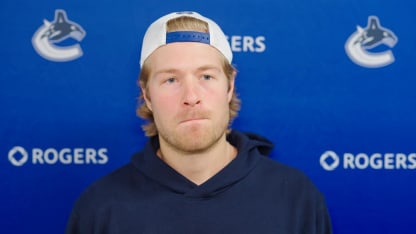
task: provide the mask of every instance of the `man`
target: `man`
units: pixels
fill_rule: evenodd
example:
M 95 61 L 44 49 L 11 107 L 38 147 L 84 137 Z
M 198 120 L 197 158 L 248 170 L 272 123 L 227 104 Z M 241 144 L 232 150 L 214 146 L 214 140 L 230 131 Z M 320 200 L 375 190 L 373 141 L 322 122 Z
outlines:
M 297 170 L 283 165 L 267 157 L 273 145 L 267 140 L 254 134 L 246 134 L 228 129 L 240 106 L 234 89 L 235 71 L 231 64 L 232 53 L 225 35 L 215 22 L 194 12 L 179 12 L 163 16 L 151 25 L 144 36 L 140 61 L 141 71 L 139 83 L 142 92 L 138 115 L 148 120 L 148 124 L 143 127 L 150 139 L 143 151 L 133 156 L 130 163 L 98 181 L 85 191 L 76 203 L 67 227 L 67 233 L 182 233 L 331 233 L 331 225 L 324 198 L 308 178 Z

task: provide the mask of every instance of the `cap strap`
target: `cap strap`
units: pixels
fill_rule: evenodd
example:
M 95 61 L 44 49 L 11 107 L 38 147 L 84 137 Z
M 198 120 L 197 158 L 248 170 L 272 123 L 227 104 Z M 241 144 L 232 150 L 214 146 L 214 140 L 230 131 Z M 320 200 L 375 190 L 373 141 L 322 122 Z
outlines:
M 173 31 L 175 32 L 170 32 L 166 33 L 166 44 L 177 42 L 199 42 L 201 43 L 210 44 L 210 38 L 209 33 L 198 32 L 194 31 Z

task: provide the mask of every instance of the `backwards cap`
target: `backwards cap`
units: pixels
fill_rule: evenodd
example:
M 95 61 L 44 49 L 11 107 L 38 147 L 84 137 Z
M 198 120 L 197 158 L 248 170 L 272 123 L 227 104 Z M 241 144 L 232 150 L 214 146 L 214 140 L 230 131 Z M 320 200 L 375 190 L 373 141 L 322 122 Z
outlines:
M 140 67 L 142 67 L 144 62 L 150 55 L 154 51 L 161 46 L 171 43 L 178 42 L 198 42 L 207 44 L 212 46 L 222 53 L 230 64 L 232 60 L 232 51 L 225 35 L 219 26 L 213 21 L 195 12 L 174 12 L 161 17 L 150 25 L 145 34 L 143 39 L 140 62 Z M 209 33 L 190 31 L 185 31 L 167 32 L 167 21 L 183 16 L 192 17 L 203 21 L 208 24 Z

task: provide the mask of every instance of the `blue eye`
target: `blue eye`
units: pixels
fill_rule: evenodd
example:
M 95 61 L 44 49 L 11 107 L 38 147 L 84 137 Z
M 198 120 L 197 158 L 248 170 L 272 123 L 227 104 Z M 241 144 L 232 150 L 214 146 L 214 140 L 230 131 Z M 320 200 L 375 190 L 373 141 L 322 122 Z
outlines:
M 212 78 L 212 76 L 208 75 L 203 75 L 202 79 L 207 80 L 211 80 Z
M 176 78 L 171 77 L 173 78 L 168 78 L 165 82 L 169 84 L 171 84 L 175 82 L 176 80 Z

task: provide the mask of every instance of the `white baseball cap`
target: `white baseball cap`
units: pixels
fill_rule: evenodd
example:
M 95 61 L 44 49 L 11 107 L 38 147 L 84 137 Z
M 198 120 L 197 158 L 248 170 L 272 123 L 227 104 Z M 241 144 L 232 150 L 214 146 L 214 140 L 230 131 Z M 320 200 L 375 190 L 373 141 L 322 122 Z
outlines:
M 219 26 L 212 20 L 203 16 L 196 12 L 185 11 L 187 12 L 174 12 L 161 17 L 150 25 L 144 36 L 142 45 L 140 63 L 140 67 L 142 67 L 144 62 L 150 55 L 154 51 L 161 46 L 171 43 L 178 42 L 198 42 L 208 44 L 212 46 L 222 53 L 231 65 L 232 57 L 232 51 L 225 35 Z M 189 31 L 166 32 L 166 26 L 168 21 L 175 18 L 181 17 L 182 16 L 192 17 L 207 22 L 209 33 Z

